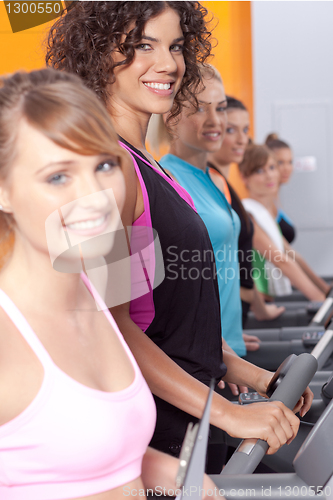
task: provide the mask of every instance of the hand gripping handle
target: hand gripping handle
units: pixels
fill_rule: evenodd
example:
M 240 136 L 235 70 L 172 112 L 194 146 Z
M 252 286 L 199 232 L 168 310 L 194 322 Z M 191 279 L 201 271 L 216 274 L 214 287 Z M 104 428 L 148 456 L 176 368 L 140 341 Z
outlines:
M 317 361 L 310 353 L 302 353 L 294 361 L 271 397 L 268 401 L 282 401 L 289 409 L 293 409 L 313 377 L 317 369 Z M 268 443 L 259 439 L 245 439 L 240 444 L 226 465 L 221 474 L 251 474 L 256 468 L 268 450 Z

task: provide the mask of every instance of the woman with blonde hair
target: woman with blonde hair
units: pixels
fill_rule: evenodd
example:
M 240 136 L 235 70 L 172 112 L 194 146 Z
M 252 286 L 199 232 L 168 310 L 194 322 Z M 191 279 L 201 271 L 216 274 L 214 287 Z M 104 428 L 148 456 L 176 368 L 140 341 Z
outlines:
M 96 269 L 114 247 L 117 233 L 123 229 L 121 218 L 131 174 L 130 158 L 119 145 L 108 114 L 96 97 L 76 76 L 49 69 L 26 73 L 20 72 L 0 80 L 0 220 L 14 236 L 14 244 L 0 273 L 0 397 L 0 496 L 2 500 L 69 500 L 117 500 L 124 495 L 133 498 L 157 487 L 176 490 L 175 482 L 179 460 L 147 447 L 154 431 L 156 411 L 153 398 L 137 364 L 108 309 L 89 278 L 89 269 Z M 215 487 L 207 476 L 203 489 Z

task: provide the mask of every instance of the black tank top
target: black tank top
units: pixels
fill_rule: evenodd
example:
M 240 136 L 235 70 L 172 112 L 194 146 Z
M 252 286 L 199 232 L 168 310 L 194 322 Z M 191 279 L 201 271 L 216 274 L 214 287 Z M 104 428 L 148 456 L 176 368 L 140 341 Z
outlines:
M 147 160 L 140 151 L 121 138 L 124 143 L 141 158 L 135 157 L 148 193 L 152 226 L 158 235 L 162 250 L 165 269 L 165 277 L 162 283 L 153 290 L 153 300 L 155 308 L 155 316 L 145 333 L 173 360 L 182 368 L 195 378 L 208 385 L 213 377 L 218 381 L 226 374 L 226 367 L 222 362 L 222 345 L 219 294 L 215 271 L 215 264 L 213 250 L 206 227 L 201 218 L 164 178 L 139 158 Z
M 289 244 L 291 244 L 295 238 L 296 234 L 296 231 L 294 226 L 288 221 L 282 215 L 278 222 L 279 225 L 283 236 L 285 237 Z

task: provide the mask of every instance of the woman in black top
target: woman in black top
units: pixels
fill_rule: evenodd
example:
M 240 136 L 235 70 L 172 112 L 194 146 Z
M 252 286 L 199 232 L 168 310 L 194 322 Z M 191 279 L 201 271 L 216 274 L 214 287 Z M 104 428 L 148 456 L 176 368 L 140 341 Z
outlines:
M 177 248 L 176 257 L 179 267 L 176 285 L 171 283 L 173 276 L 166 271 L 165 283 L 153 291 L 155 315 L 145 334 L 131 319 L 128 304 L 116 307 L 112 311 L 125 338 L 132 350 L 153 393 L 166 403 L 166 409 L 158 402 L 158 441 L 155 446 L 175 454 L 179 454 L 179 445 L 184 435 L 185 425 L 178 431 L 179 418 L 186 421 L 193 416 L 201 418 L 208 392 L 207 383 L 213 374 L 219 379 L 225 372 L 221 354 L 219 311 L 216 282 L 202 273 L 191 284 L 187 270 L 200 260 L 202 250 L 211 251 L 206 231 L 196 213 L 184 199 L 178 199 L 167 178 L 145 148 L 145 139 L 148 122 L 152 113 L 164 113 L 172 109 L 172 117 L 177 116 L 187 98 L 193 100 L 200 83 L 198 63 L 205 61 L 210 52 L 209 34 L 205 22 L 206 11 L 198 2 L 78 2 L 57 20 L 50 33 L 47 63 L 57 68 L 76 72 L 99 94 L 110 111 L 116 129 L 138 162 L 137 175 L 142 175 L 147 188 L 152 225 L 157 228 L 163 249 L 166 269 L 171 252 Z M 214 393 L 210 422 L 234 436 L 263 438 L 268 441 L 270 454 L 295 435 L 299 421 L 282 403 L 250 405 L 244 408 L 234 405 Z M 250 364 L 224 350 L 223 361 L 229 370 L 223 380 L 251 386 L 263 394 L 271 377 L 270 373 Z M 127 187 L 127 202 L 123 218 L 124 226 L 130 226 L 144 213 L 144 189 L 133 169 Z M 302 412 L 308 408 L 312 398 L 308 389 Z
M 252 277 L 252 261 L 251 257 L 252 253 L 253 224 L 245 210 L 240 199 L 234 190 L 228 182 L 232 207 L 237 213 L 241 222 L 241 227 L 238 244 L 239 248 L 240 281 L 241 289 L 243 324 L 245 328 L 248 313 L 251 306 L 257 318 L 261 320 L 274 319 L 284 311 L 283 307 L 265 304 L 255 289 Z M 209 158 L 210 164 L 226 178 L 228 177 L 231 163 L 238 163 L 242 161 L 246 147 L 249 141 L 249 113 L 243 103 L 231 96 L 227 96 L 227 120 L 226 133 L 221 147 L 219 151 L 211 154 Z M 244 334 L 247 350 L 256 350 L 259 346 L 254 339 Z

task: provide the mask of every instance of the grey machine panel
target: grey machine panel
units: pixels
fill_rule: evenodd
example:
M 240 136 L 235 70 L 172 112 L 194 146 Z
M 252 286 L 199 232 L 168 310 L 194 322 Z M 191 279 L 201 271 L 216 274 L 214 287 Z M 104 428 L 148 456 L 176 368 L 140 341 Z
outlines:
M 333 399 L 325 411 L 322 415 L 304 443 L 303 444 L 297 454 L 294 461 L 294 467 L 297 475 L 310 485 L 319 486 L 325 486 L 331 478 L 333 469 Z

